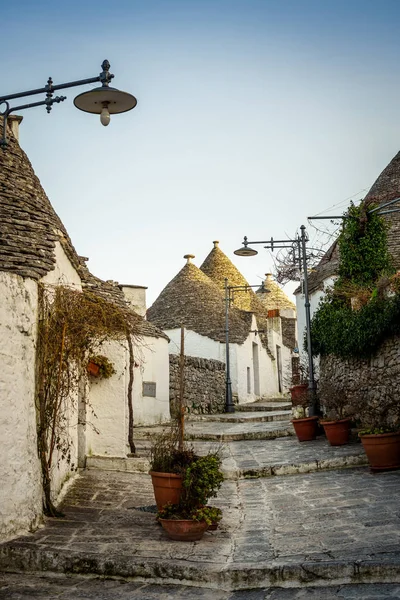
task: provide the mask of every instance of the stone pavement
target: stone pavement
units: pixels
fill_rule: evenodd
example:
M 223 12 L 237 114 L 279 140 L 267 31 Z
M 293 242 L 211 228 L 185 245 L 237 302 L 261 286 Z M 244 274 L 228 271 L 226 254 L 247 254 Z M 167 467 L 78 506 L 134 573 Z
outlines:
M 20 575 L 7 574 L 0 574 L 0 600 L 80 600 L 387 600 L 400 598 L 400 584 L 387 584 L 353 585 L 299 589 L 272 589 L 248 590 L 232 592 L 195 587 L 168 585 L 159 585 L 109 579 L 90 578 L 78 576 L 43 576 L 25 575 L 22 579 Z
M 266 440 L 227 442 L 222 443 L 222 468 L 225 478 L 232 479 L 247 477 L 266 477 L 276 475 L 288 475 L 347 467 L 362 466 L 367 465 L 367 459 L 360 442 L 354 442 L 346 446 L 331 447 L 324 436 L 320 436 L 313 442 L 300 444 L 295 436 Z M 87 458 L 87 468 L 133 472 L 149 472 L 150 441 L 141 440 L 136 443 L 139 458 L 123 458 L 91 456 Z M 218 447 L 215 442 L 203 442 L 193 441 L 192 445 L 199 454 Z
M 200 542 L 177 542 L 169 540 L 155 520 L 153 491 L 148 471 L 148 455 L 151 435 L 161 428 L 135 428 L 139 458 L 88 457 L 86 470 L 79 473 L 64 498 L 61 508 L 65 513 L 64 519 L 46 519 L 44 526 L 34 533 L 0 544 L 0 598 L 15 599 L 40 598 L 123 600 L 133 598 L 242 600 L 353 599 L 363 600 L 400 598 L 400 471 L 372 474 L 365 465 L 366 458 L 359 442 L 332 449 L 322 435 L 315 441 L 301 444 L 293 437 L 288 417 L 279 414 L 287 408 L 263 402 L 247 408 L 259 415 L 260 421 L 243 411 L 231 421 L 229 416 L 189 421 L 186 430 L 197 452 L 202 453 L 215 446 L 215 439 L 225 439 L 222 451 L 225 480 L 213 504 L 223 509 L 223 519 L 218 531 L 208 532 Z M 272 423 L 263 419 L 273 417 Z
M 219 530 L 207 533 L 200 542 L 174 542 L 167 539 L 152 513 L 145 510 L 154 503 L 149 475 L 101 471 L 84 471 L 77 479 L 64 500 L 62 507 L 66 514 L 66 519 L 47 519 L 45 527 L 30 535 L 18 538 L 0 546 L 0 571 L 83 574 L 139 580 L 145 582 L 202 586 L 226 591 L 283 587 L 326 586 L 361 583 L 400 583 L 400 511 L 398 503 L 400 488 L 400 471 L 373 475 L 366 467 L 354 469 L 332 470 L 299 475 L 225 481 L 214 504 L 222 508 L 224 516 Z

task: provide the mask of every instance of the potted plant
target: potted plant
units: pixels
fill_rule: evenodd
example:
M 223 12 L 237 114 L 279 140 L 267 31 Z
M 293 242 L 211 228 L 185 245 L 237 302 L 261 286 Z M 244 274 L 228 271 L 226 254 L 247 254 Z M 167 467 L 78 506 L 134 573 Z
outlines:
M 358 434 L 360 438 L 369 461 L 371 471 L 382 471 L 400 468 L 400 404 L 398 400 L 397 384 L 388 378 L 384 385 L 359 391 L 357 400 L 358 416 L 361 428 Z
M 290 385 L 289 389 L 291 396 L 292 406 L 302 406 L 306 403 L 308 386 L 308 369 L 300 360 L 299 356 L 297 356 L 292 358 L 291 364 L 292 368 L 291 376 L 288 379 L 287 385 Z
M 104 355 L 94 355 L 89 357 L 87 368 L 88 374 L 92 376 L 104 379 L 108 379 L 109 378 L 116 373 L 113 363 Z
M 157 509 L 161 510 L 165 505 L 170 504 L 174 505 L 179 503 L 182 490 L 182 480 L 187 467 L 198 458 L 192 447 L 187 446 L 185 442 L 180 442 L 179 433 L 176 426 L 172 425 L 171 428 L 156 437 L 152 443 L 150 451 L 150 470 Z
M 297 406 L 292 408 L 292 423 L 299 442 L 310 441 L 315 440 L 317 435 L 318 425 L 318 416 L 308 416 L 309 412 L 308 407 L 302 406 Z
M 320 421 L 330 445 L 335 446 L 343 445 L 349 443 L 350 437 L 350 426 L 351 420 L 349 412 L 350 408 L 348 392 L 340 383 L 324 379 L 319 382 L 319 392 L 320 404 L 324 415 L 324 419 Z
M 214 452 L 210 451 L 206 456 L 196 458 L 185 469 L 182 481 L 182 492 L 179 502 L 175 504 L 168 503 L 159 511 L 157 516 L 159 521 L 169 537 L 174 540 L 189 541 L 199 540 L 207 529 L 221 519 L 222 513 L 218 508 L 205 505 L 209 499 L 216 496 L 223 480 L 223 475 L 221 471 L 221 458 L 218 450 Z

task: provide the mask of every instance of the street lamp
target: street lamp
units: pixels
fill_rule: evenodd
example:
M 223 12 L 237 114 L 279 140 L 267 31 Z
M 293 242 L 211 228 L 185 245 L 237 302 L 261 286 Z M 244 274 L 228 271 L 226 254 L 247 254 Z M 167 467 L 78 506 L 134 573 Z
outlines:
M 255 285 L 247 285 L 228 286 L 228 278 L 224 278 L 225 286 L 225 336 L 226 358 L 226 379 L 225 402 L 225 406 L 224 413 L 234 413 L 235 411 L 232 394 L 232 387 L 230 373 L 230 359 L 229 336 L 229 308 L 232 301 L 233 303 L 233 296 L 231 292 L 235 290 L 238 291 L 247 291 L 251 288 L 256 287 L 260 287 L 261 292 L 271 292 L 264 287 L 264 283 Z
M 7 119 L 11 112 L 45 105 L 47 112 L 51 112 L 53 104 L 63 102 L 67 97 L 60 96 L 52 97 L 55 91 L 97 82 L 101 82 L 101 86 L 78 95 L 74 101 L 74 105 L 82 111 L 100 115 L 100 121 L 106 127 L 109 123 L 111 114 L 123 113 L 133 109 L 137 103 L 136 98 L 130 94 L 109 86 L 110 81 L 115 77 L 109 72 L 110 64 L 108 60 L 104 60 L 101 66 L 103 71 L 96 77 L 54 85 L 50 76 L 45 87 L 0 97 L 0 114 L 3 118 L 3 134 L 0 140 L 0 146 L 5 150 L 8 144 L 6 136 L 7 128 Z M 46 93 L 46 100 L 10 107 L 9 100 L 36 95 Z M 4 104 L 5 108 L 1 109 Z
M 251 244 L 263 244 L 266 249 L 271 249 L 272 251 L 276 248 L 293 248 L 295 255 L 295 259 L 299 260 L 300 271 L 303 271 L 303 288 L 305 300 L 306 331 L 309 373 L 309 415 L 313 416 L 317 413 L 316 400 L 316 389 L 314 371 L 310 325 L 311 326 L 310 305 L 308 289 L 307 260 L 306 243 L 308 239 L 306 235 L 306 229 L 304 225 L 300 226 L 301 233 L 295 239 L 275 240 L 271 237 L 270 241 L 248 241 L 247 237 L 244 236 L 243 247 L 235 251 L 234 254 L 240 256 L 253 256 L 259 253 L 248 245 Z

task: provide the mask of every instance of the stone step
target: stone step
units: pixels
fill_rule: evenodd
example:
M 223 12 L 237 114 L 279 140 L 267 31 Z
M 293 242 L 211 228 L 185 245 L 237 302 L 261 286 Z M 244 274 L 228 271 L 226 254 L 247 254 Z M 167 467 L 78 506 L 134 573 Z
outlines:
M 242 411 L 233 413 L 226 413 L 206 415 L 200 415 L 195 418 L 191 417 L 188 422 L 195 422 L 199 421 L 216 422 L 244 423 L 251 422 L 259 422 L 286 421 L 291 418 L 291 411 L 285 410 L 277 410 L 275 411 L 252 411 L 246 412 Z
M 291 410 L 292 405 L 290 401 L 282 400 L 277 401 L 260 401 L 252 403 L 241 404 L 235 405 L 235 412 L 264 412 L 268 411 Z
M 366 469 L 318 473 L 311 476 L 277 477 L 271 480 L 224 481 L 214 504 L 223 510 L 223 519 L 218 530 L 206 533 L 200 542 L 173 542 L 167 538 L 150 510 L 154 507 L 154 497 L 150 479 L 147 475 L 134 475 L 127 473 L 85 471 L 72 483 L 60 507 L 66 516 L 62 519 L 45 518 L 45 525 L 34 533 L 0 544 L 0 572 L 58 574 L 79 574 L 100 579 L 107 578 L 112 587 L 114 578 L 131 581 L 200 586 L 222 590 L 240 590 L 235 598 L 271 598 L 272 589 L 278 592 L 274 598 L 287 599 L 285 588 L 303 588 L 297 597 L 312 598 L 304 588 L 312 586 L 320 587 L 359 583 L 400 582 L 399 524 L 396 499 L 400 490 L 400 481 L 396 473 L 373 476 Z M 334 598 L 363 598 L 360 594 L 340 594 L 336 588 Z M 66 591 L 60 597 L 78 598 L 86 596 Z M 113 588 L 109 587 L 110 593 L 96 597 L 117 598 Z M 368 598 L 389 598 L 385 591 Z M 316 593 L 313 598 L 320 600 L 331 597 Z M 27 598 L 36 597 L 34 590 L 28 590 Z M 256 592 L 265 588 L 269 590 L 266 596 Z M 15 596 L 5 589 L 7 599 Z M 55 597 L 51 592 L 45 598 Z
M 263 422 L 258 421 L 254 422 L 228 422 L 203 420 L 187 421 L 185 424 L 185 439 L 191 441 L 199 440 L 206 441 L 220 441 L 267 440 L 294 435 L 294 431 L 287 415 L 282 421 Z M 164 427 L 136 427 L 134 431 L 134 436 L 135 440 L 148 440 L 163 431 Z
M 245 441 L 238 441 L 225 444 L 222 449 L 222 469 L 225 479 L 234 480 L 311 473 L 327 470 L 366 466 L 368 462 L 362 446 L 358 441 L 344 446 L 331 447 L 324 436 L 320 436 L 314 441 L 300 444 L 294 436 L 292 437 L 277 438 L 266 445 L 263 440 L 252 442 L 251 446 Z M 92 469 L 137 473 L 149 473 L 150 441 L 137 443 L 137 456 L 129 457 L 88 456 L 86 460 L 86 469 Z M 192 443 L 197 454 L 203 455 L 210 449 L 215 449 L 212 442 L 196 442 Z

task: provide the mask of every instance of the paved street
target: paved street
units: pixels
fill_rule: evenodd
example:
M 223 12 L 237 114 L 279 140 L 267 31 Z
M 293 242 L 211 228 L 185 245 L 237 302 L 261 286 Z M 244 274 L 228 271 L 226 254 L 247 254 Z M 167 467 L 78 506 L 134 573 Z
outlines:
M 235 422 L 224 423 L 216 420 L 194 422 L 199 434 L 193 443 L 196 451 L 203 453 L 215 445 L 215 441 L 201 441 L 201 428 L 230 427 L 237 441 L 226 441 L 222 449 L 225 480 L 213 504 L 223 509 L 223 519 L 217 531 L 207 532 L 200 542 L 175 542 L 168 539 L 155 519 L 154 497 L 147 462 L 149 446 L 148 429 L 138 433 L 139 458 L 89 457 L 87 469 L 78 474 L 70 486 L 60 508 L 66 513 L 64 519 L 46 519 L 44 526 L 35 532 L 0 545 L 0 598 L 11 599 L 40 598 L 119 600 L 134 598 L 239 600 L 358 599 L 400 598 L 400 471 L 371 474 L 361 444 L 355 442 L 343 447 L 331 448 L 323 436 L 314 441 L 300 444 L 290 432 L 288 421 L 254 422 L 239 416 Z M 267 428 L 278 427 L 276 439 L 243 439 L 255 426 Z M 290 434 L 279 438 L 282 427 Z
M 235 592 L 226 592 L 219 590 L 196 587 L 165 585 L 159 585 L 111 580 L 103 580 L 73 576 L 38 576 L 26 575 L 22 578 L 18 575 L 0 575 L 0 600 L 166 600 L 387 600 L 400 598 L 400 584 L 383 584 L 355 585 L 298 589 L 271 589 L 247 590 Z
M 400 472 L 371 474 L 367 468 L 360 468 L 224 482 L 215 504 L 223 509 L 224 516 L 219 531 L 206 533 L 202 541 L 193 543 L 173 542 L 167 539 L 150 509 L 155 504 L 149 475 L 99 471 L 85 471 L 77 479 L 64 500 L 65 519 L 46 519 L 46 526 L 35 533 L 0 545 L 0 569 L 25 571 L 91 574 L 129 578 L 140 577 L 158 583 L 164 581 L 195 585 L 201 584 L 227 591 L 232 588 L 283 586 L 364 581 L 397 581 L 400 577 L 400 511 L 398 505 L 400 489 Z

